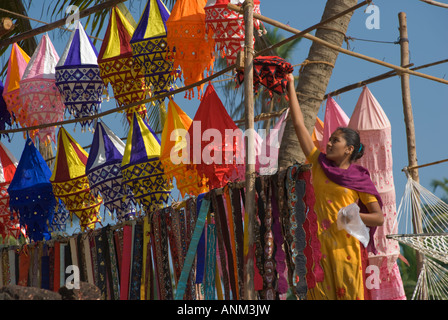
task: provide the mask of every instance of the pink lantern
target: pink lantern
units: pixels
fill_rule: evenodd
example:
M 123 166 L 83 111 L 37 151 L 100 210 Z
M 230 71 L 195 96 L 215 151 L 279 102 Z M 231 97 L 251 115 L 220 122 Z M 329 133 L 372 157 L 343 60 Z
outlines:
M 48 35 L 46 33 L 42 38 L 37 48 L 31 58 L 20 82 L 20 95 L 23 105 L 29 107 L 26 111 L 27 125 L 32 126 L 48 123 L 55 123 L 63 120 L 63 116 L 65 107 L 58 89 L 55 84 L 55 68 L 58 62 L 59 57 Z M 48 143 L 52 141 L 56 144 L 55 135 L 55 127 L 48 127 L 36 130 L 39 138 L 42 142 Z M 30 136 L 33 140 L 36 132 L 30 132 Z
M 245 0 L 208 0 L 205 8 L 206 18 L 205 16 L 206 28 L 213 31 L 217 50 L 226 56 L 228 65 L 233 65 L 236 61 L 237 53 L 244 47 L 245 37 L 244 15 L 227 8 L 228 4 L 242 5 Z M 254 12 L 260 14 L 260 0 L 254 0 Z M 254 19 L 254 25 L 257 30 L 261 27 L 258 19 Z
M 343 110 L 332 97 L 328 96 L 326 104 L 326 108 L 324 118 L 323 131 L 323 135 L 322 140 L 320 146 L 320 151 L 324 153 L 326 152 L 326 146 L 332 133 L 339 127 L 346 127 L 350 120 L 349 118 Z

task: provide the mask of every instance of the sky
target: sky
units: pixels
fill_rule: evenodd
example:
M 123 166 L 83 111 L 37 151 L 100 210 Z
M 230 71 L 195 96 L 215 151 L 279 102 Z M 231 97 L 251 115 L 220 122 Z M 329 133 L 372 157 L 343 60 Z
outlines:
M 446 59 L 448 50 L 447 32 L 448 26 L 448 9 L 433 6 L 418 0 L 376 0 L 373 4 L 377 6 L 379 20 L 375 20 L 376 24 L 373 29 L 366 24 L 372 16 L 373 12 L 365 12 L 366 5 L 354 12 L 346 35 L 353 38 L 372 41 L 349 40 L 350 50 L 396 65 L 400 65 L 400 46 L 394 43 L 399 37 L 398 12 L 406 12 L 407 18 L 410 53 L 410 62 L 417 66 Z M 418 165 L 448 159 L 448 125 L 448 85 L 414 76 L 410 77 L 411 99 L 414 119 Z M 378 101 L 389 119 L 392 129 L 393 170 L 397 202 L 402 198 L 405 189 L 406 177 L 402 170 L 408 163 L 406 133 L 403 111 L 400 77 L 393 77 L 367 86 Z M 326 1 L 322 0 L 261 0 L 261 14 L 265 16 L 301 30 L 320 22 Z M 340 53 L 327 88 L 327 93 L 343 87 L 391 71 L 386 67 Z M 432 191 L 430 184 L 433 179 L 441 180 L 448 177 L 448 162 L 419 169 L 420 185 Z M 359 88 L 333 98 L 350 118 L 363 88 Z M 197 98 L 189 100 L 181 93 L 174 97 L 175 102 L 193 119 L 200 102 Z M 0 139 L 19 161 L 24 145 L 23 133 L 15 133 L 9 143 L 5 138 Z M 103 118 L 104 122 L 120 137 L 127 137 L 127 128 L 122 125 L 122 114 L 115 114 Z M 290 61 L 292 65 L 302 63 L 307 57 L 312 42 L 303 38 Z M 48 33 L 59 55 L 61 55 L 71 33 L 55 30 Z M 92 141 L 94 135 L 90 132 L 81 132 L 79 124 L 73 132 L 73 124 L 65 127 L 81 146 L 88 146 Z M 48 22 L 53 22 L 50 17 L 41 14 L 42 8 L 52 4 L 50 0 L 33 1 L 29 15 L 34 18 Z M 437 77 L 447 79 L 448 63 L 418 71 Z M 146 1 L 125 1 L 135 20 L 139 20 Z M 102 112 L 115 107 L 114 101 L 103 101 Z M 325 100 L 321 105 L 318 116 L 324 120 Z M 9 50 L 0 60 L 3 65 L 9 57 Z M 86 18 L 82 18 L 81 22 L 88 33 L 91 27 L 85 25 Z M 34 28 L 42 25 L 36 22 L 30 22 Z M 281 32 L 286 37 L 293 35 L 285 31 Z M 434 193 L 439 196 L 445 195 L 439 190 Z M 96 46 L 98 51 L 101 45 L 99 41 Z M 293 73 L 298 74 L 298 66 Z M 41 40 L 41 34 L 36 40 Z

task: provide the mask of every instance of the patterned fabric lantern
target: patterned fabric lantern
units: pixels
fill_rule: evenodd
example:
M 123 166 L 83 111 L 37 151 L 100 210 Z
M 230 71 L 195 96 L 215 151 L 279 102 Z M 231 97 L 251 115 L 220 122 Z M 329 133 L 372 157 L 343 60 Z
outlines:
M 103 42 L 98 55 L 98 63 L 100 70 L 100 74 L 106 86 L 110 83 L 113 90 L 115 100 L 118 106 L 121 107 L 139 101 L 144 100 L 146 96 L 143 72 L 140 63 L 133 58 L 130 40 L 134 32 L 134 28 L 131 24 L 117 7 L 112 7 L 110 19 Z M 137 112 L 145 119 L 147 111 L 145 103 L 126 110 L 128 123 L 132 121 L 133 112 Z
M 56 200 L 53 192 L 53 188 L 49 180 L 51 176 L 51 171 L 47 164 L 39 152 L 30 138 L 28 138 L 19 162 L 16 173 L 8 189 L 11 211 L 15 211 L 20 216 L 20 224 L 26 227 L 27 233 L 30 238 L 35 241 L 50 240 L 50 233 L 48 229 L 48 224 L 52 221 L 56 204 Z
M 190 164 L 195 165 L 199 176 L 205 176 L 208 180 L 208 185 L 210 189 L 223 187 L 228 181 L 239 178 L 243 181 L 245 175 L 244 144 L 243 133 L 236 125 L 229 115 L 215 91 L 213 84 L 208 84 L 200 105 L 194 117 L 193 122 L 188 131 L 190 141 L 189 152 Z
M 166 22 L 171 14 L 161 0 L 148 0 L 146 6 L 130 42 L 132 47 L 134 58 L 142 65 L 147 87 L 151 85 L 154 96 L 172 90 L 176 75 L 173 71 L 173 61 L 172 54 L 168 52 L 167 41 L 167 31 Z
M 115 214 L 119 222 L 127 220 L 133 217 L 136 213 L 135 204 L 132 192 L 122 184 L 122 179 L 121 164 L 123 157 L 125 146 L 122 140 L 115 135 L 104 123 L 98 121 L 95 128 L 95 132 L 86 167 L 86 173 L 88 177 L 91 190 L 94 195 L 101 193 L 105 206 L 110 212 Z
M 322 140 L 320 144 L 320 151 L 326 154 L 326 147 L 332 133 L 339 127 L 345 127 L 349 124 L 350 119 L 343 110 L 330 95 L 327 99 L 323 127 L 323 135 Z
M 102 198 L 99 196 L 95 196 L 91 193 L 88 179 L 86 175 L 86 165 L 88 157 L 87 153 L 71 136 L 63 127 L 58 131 L 57 152 L 54 168 L 50 180 L 53 186 L 54 193 L 56 197 L 63 201 L 73 220 L 73 213 L 79 218 L 82 232 L 86 229 L 94 229 L 96 223 L 100 221 L 98 214 L 102 203 Z
M 160 161 L 160 140 L 146 122 L 135 112 L 128 136 L 122 163 L 123 182 L 131 189 L 134 195 L 134 199 L 146 210 L 153 211 L 163 206 L 168 200 L 170 189 Z
M 213 32 L 213 37 L 215 41 L 217 51 L 225 55 L 228 65 L 236 63 L 237 53 L 244 48 L 245 42 L 245 32 L 244 15 L 227 8 L 228 3 L 242 6 L 245 0 L 208 0 L 205 9 L 206 16 L 205 19 L 207 31 L 210 28 Z M 254 13 L 260 14 L 260 0 L 254 0 Z M 260 28 L 260 23 L 258 19 L 254 19 L 254 27 L 259 30 Z
M 4 241 L 8 236 L 12 236 L 14 239 L 18 239 L 21 233 L 21 227 L 18 218 L 12 215 L 10 209 L 10 197 L 8 192 L 8 188 L 15 174 L 17 165 L 17 161 L 7 148 L 0 141 L 0 160 L 1 164 L 0 171 L 0 234 Z
M 214 60 L 213 49 L 215 44 L 213 38 L 211 30 L 206 31 L 205 22 L 205 10 L 206 0 L 178 0 L 174 5 L 173 9 L 169 18 L 166 23 L 168 33 L 167 40 L 169 48 L 174 56 L 174 68 L 181 68 L 184 85 L 187 86 L 196 83 L 204 78 L 204 71 L 211 72 Z M 187 93 L 189 98 L 195 93 L 191 88 Z M 202 91 L 203 85 L 199 85 L 198 91 Z
M 160 158 L 166 175 L 171 181 L 175 178 L 177 187 L 183 197 L 187 194 L 197 196 L 208 191 L 205 177 L 200 178 L 194 166 L 187 166 L 189 158 L 187 148 L 188 144 L 186 140 L 186 134 L 192 122 L 191 118 L 175 103 L 170 96 L 167 117 L 163 129 L 161 139 L 161 154 Z
M 397 262 L 400 252 L 398 242 L 394 239 L 387 239 L 388 234 L 397 234 L 398 230 L 395 189 L 393 174 L 392 139 L 390 121 L 379 103 L 366 85 L 362 91 L 349 122 L 348 127 L 358 131 L 365 150 L 364 156 L 358 160 L 358 163 L 368 169 L 371 177 L 383 201 L 382 211 L 385 216 L 383 226 L 377 228 L 374 237 L 374 241 L 378 254 L 369 253 L 369 264 L 378 268 L 379 287 L 374 286 L 369 290 L 373 300 L 401 300 L 406 299 L 402 280 Z
M 42 38 L 36 50 L 30 60 L 20 82 L 20 95 L 23 106 L 27 108 L 25 115 L 24 115 L 27 120 L 27 125 L 32 126 L 47 123 L 55 123 L 63 120 L 63 116 L 65 108 L 60 94 L 55 84 L 55 68 L 59 58 L 57 53 L 47 34 L 45 34 Z M 37 134 L 41 142 L 48 143 L 52 141 L 55 142 L 55 128 L 53 127 L 38 129 Z M 33 140 L 35 131 L 29 134 Z
M 86 34 L 80 22 L 78 21 L 75 28 L 72 32 L 69 40 L 61 57 L 56 65 L 55 82 L 60 92 L 67 111 L 76 118 L 83 118 L 97 114 L 101 107 L 102 95 L 104 88 L 103 80 L 101 79 L 97 60 L 97 52 L 90 39 Z M 81 120 L 80 124 L 83 129 L 92 125 L 93 119 L 88 120 Z
M 8 110 L 13 117 L 14 121 L 24 127 L 26 126 L 27 114 L 26 108 L 23 107 L 22 100 L 20 97 L 20 81 L 31 58 L 15 43 L 12 46 L 10 58 L 8 62 L 8 66 L 4 90 L 2 94 L 5 100 Z

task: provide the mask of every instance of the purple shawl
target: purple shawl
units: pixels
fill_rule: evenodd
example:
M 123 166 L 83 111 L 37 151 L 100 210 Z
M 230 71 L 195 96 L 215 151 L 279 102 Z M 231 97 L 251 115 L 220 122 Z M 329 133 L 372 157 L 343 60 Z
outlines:
M 332 161 L 326 158 L 326 154 L 320 153 L 318 157 L 318 161 L 322 168 L 325 174 L 330 180 L 339 185 L 356 191 L 371 194 L 376 197 L 381 208 L 383 207 L 382 200 L 377 190 L 370 177 L 368 169 L 352 163 L 348 169 L 342 169 L 334 165 Z M 370 239 L 367 250 L 376 254 L 377 252 L 375 246 L 373 237 L 377 227 L 368 227 L 370 231 Z M 366 213 L 368 211 L 365 205 L 359 200 L 358 204 L 360 208 L 360 212 Z

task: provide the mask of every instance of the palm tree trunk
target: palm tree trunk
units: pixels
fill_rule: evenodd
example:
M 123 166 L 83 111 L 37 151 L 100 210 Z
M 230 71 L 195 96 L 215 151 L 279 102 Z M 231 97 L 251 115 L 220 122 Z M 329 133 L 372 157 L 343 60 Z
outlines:
M 299 75 L 299 79 L 296 89 L 304 118 L 305 124 L 309 132 L 313 130 L 317 114 L 324 96 L 339 52 L 314 42 L 310 48 L 307 60 L 312 62 L 305 64 Z M 279 154 L 279 169 L 284 169 L 296 162 L 304 162 L 305 158 L 298 141 L 292 122 L 288 119 L 281 143 Z M 315 36 L 336 45 L 341 46 L 344 40 L 345 36 L 352 14 L 351 12 L 337 19 L 316 30 Z M 357 4 L 357 0 L 328 0 L 325 7 L 321 21 L 325 20 Z

